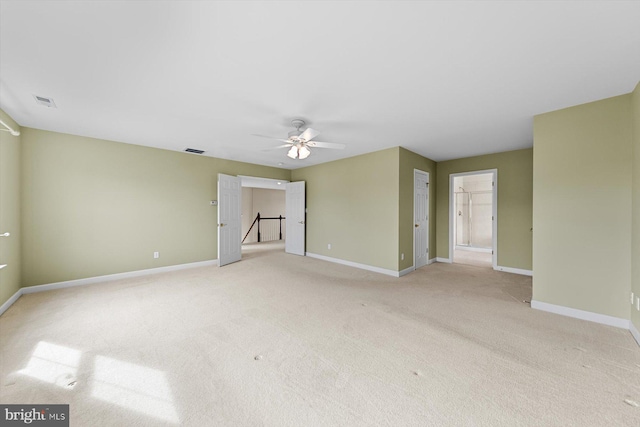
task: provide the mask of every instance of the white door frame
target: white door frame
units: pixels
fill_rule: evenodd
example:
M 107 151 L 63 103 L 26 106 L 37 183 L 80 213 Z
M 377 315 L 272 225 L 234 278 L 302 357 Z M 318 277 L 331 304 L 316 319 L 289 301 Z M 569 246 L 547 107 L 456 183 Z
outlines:
M 454 233 L 455 209 L 454 178 L 459 177 L 473 175 L 487 174 L 491 173 L 493 175 L 492 210 L 493 221 L 492 224 L 492 265 L 493 269 L 497 269 L 497 256 L 498 252 L 497 237 L 498 222 L 497 207 L 498 183 L 498 169 L 487 169 L 467 172 L 453 173 L 449 175 L 449 258 L 448 262 L 452 263 L 454 254 Z
M 415 213 L 415 206 L 416 192 L 415 179 L 417 174 L 425 175 L 427 181 L 428 187 L 427 210 L 427 218 L 426 237 L 428 254 L 427 261 L 428 262 L 424 265 L 428 265 L 431 256 L 429 242 L 429 230 L 431 219 L 429 216 L 430 202 L 430 178 L 429 173 L 418 169 L 414 168 L 413 181 L 413 224 L 417 223 L 416 222 Z M 412 226 L 413 238 L 413 266 L 414 270 L 419 267 L 416 267 L 416 243 L 414 226 Z

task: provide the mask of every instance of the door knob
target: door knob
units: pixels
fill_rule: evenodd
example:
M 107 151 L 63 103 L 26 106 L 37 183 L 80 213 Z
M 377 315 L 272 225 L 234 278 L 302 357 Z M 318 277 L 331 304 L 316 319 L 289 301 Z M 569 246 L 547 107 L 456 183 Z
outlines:
M 10 235 L 10 233 L 8 232 L 4 232 L 6 233 L 0 234 L 0 237 L 9 237 Z
M 220 223 L 219 225 L 220 227 L 224 227 L 226 225 L 224 223 Z
M 416 229 L 418 226 L 419 228 L 419 224 L 415 224 Z

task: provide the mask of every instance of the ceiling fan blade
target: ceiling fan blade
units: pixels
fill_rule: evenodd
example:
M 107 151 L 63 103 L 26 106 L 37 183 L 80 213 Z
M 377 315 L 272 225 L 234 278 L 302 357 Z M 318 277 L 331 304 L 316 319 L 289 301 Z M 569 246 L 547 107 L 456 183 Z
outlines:
M 262 150 L 263 151 L 268 151 L 275 150 L 283 148 L 287 148 L 292 146 L 292 144 L 288 143 L 290 144 L 284 144 L 279 146 L 267 148 Z
M 288 143 L 289 141 L 285 139 L 269 136 L 257 134 L 252 134 L 250 135 L 255 136 L 270 139 L 283 142 L 287 142 Z
M 315 130 L 311 128 L 307 128 L 298 138 L 302 139 L 306 141 L 310 141 L 311 140 L 320 134 L 320 132 Z
M 310 147 L 324 148 L 337 149 L 344 149 L 347 145 L 339 143 L 334 143 L 315 141 L 311 141 L 306 144 Z

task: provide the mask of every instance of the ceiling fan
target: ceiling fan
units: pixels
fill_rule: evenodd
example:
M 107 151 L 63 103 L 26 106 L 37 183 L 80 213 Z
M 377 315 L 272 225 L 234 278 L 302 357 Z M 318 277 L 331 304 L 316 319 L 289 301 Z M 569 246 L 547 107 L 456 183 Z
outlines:
M 309 127 L 303 131 L 300 129 L 305 125 L 305 121 L 300 119 L 292 119 L 291 125 L 297 129 L 289 132 L 287 140 L 263 135 L 253 134 L 255 136 L 277 140 L 286 143 L 266 150 L 271 150 L 283 148 L 289 148 L 287 156 L 293 159 L 306 159 L 311 153 L 310 148 L 320 148 L 341 149 L 345 149 L 345 144 L 314 141 L 312 140 L 321 133 Z

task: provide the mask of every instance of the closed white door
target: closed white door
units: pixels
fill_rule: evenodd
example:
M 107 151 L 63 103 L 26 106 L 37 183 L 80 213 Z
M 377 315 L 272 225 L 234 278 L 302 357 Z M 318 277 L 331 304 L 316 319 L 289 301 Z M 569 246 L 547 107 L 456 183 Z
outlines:
M 237 177 L 220 174 L 218 176 L 218 254 L 219 266 L 221 266 L 241 260 L 241 179 Z
M 428 264 L 429 256 L 428 237 L 429 221 L 429 177 L 427 173 L 415 170 L 414 173 L 414 265 L 416 269 Z
M 286 184 L 285 208 L 286 224 L 286 230 L 285 251 L 288 253 L 305 256 L 305 232 L 306 228 L 305 209 L 305 181 L 300 181 Z

